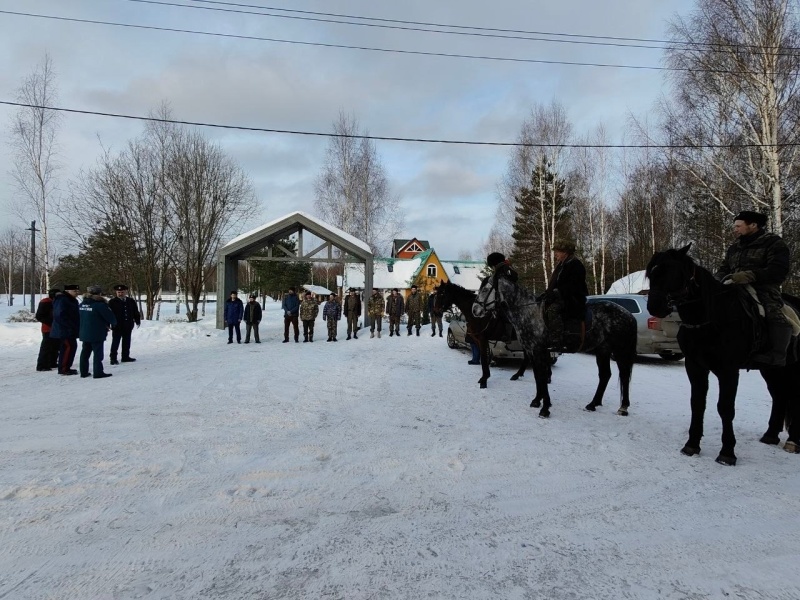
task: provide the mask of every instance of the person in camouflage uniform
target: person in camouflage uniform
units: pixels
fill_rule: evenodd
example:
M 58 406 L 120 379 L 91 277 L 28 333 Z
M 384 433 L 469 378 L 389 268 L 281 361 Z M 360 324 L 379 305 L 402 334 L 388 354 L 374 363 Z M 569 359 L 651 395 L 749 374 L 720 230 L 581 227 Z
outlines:
M 314 324 L 319 312 L 319 307 L 317 302 L 310 291 L 306 291 L 304 298 L 300 304 L 299 315 L 303 325 L 303 342 L 313 342 Z
M 394 288 L 386 302 L 386 313 L 389 318 L 390 336 L 395 335 L 399 337 L 399 326 L 401 318 L 404 313 L 404 300 L 398 289 Z
M 372 292 L 367 304 L 367 312 L 371 320 L 370 331 L 370 337 L 374 339 L 375 335 L 376 326 L 377 324 L 377 337 L 380 338 L 381 334 L 382 321 L 383 315 L 386 310 L 386 303 L 383 298 L 379 289 L 375 288 Z
M 342 308 L 335 293 L 331 293 L 328 300 L 323 308 L 323 320 L 327 322 L 328 342 L 336 342 L 338 323 L 342 315 Z
M 781 285 L 790 271 L 790 250 L 781 237 L 765 230 L 768 218 L 766 214 L 750 211 L 742 211 L 734 218 L 734 233 L 736 240 L 728 249 L 724 260 L 713 276 L 725 284 L 743 285 L 751 284 L 764 308 L 770 346 L 765 352 L 756 354 L 751 357 L 755 364 L 770 366 L 784 366 L 786 362 L 786 352 L 791 339 L 792 328 L 783 313 L 783 301 L 781 295 Z
M 411 285 L 411 293 L 406 301 L 406 312 L 408 316 L 408 323 L 407 328 L 408 332 L 408 336 L 412 336 L 412 328 L 416 326 L 416 335 L 420 336 L 421 321 L 423 305 L 422 297 L 418 292 L 416 285 Z

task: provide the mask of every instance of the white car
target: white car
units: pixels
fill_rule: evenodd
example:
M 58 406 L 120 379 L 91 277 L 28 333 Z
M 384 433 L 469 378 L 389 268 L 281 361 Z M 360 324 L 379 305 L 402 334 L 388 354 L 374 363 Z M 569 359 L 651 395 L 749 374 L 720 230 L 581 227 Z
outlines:
M 681 322 L 676 312 L 663 319 L 650 316 L 647 310 L 647 295 L 641 294 L 607 294 L 587 296 L 587 303 L 606 301 L 612 302 L 628 310 L 635 318 L 637 322 L 637 354 L 655 354 L 666 360 L 679 360 L 683 358 L 677 339 L 677 335 Z

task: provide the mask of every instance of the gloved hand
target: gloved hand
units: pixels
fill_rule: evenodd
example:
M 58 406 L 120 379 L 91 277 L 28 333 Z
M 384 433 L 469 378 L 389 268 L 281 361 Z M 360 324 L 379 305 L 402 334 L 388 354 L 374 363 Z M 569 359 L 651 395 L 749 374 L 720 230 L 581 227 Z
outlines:
M 727 285 L 734 284 L 743 285 L 755 282 L 755 274 L 751 271 L 740 271 L 728 275 L 724 278 L 723 283 Z

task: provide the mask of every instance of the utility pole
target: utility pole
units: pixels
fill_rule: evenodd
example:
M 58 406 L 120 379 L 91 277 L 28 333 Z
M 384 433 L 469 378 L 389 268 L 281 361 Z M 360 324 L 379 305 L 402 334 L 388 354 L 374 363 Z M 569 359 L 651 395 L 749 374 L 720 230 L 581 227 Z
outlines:
M 30 309 L 31 313 L 35 313 L 35 293 L 36 285 L 35 281 L 36 277 L 35 268 L 35 233 L 40 230 L 36 230 L 36 221 L 31 221 L 31 227 L 25 230 L 31 231 L 31 260 L 30 283 Z

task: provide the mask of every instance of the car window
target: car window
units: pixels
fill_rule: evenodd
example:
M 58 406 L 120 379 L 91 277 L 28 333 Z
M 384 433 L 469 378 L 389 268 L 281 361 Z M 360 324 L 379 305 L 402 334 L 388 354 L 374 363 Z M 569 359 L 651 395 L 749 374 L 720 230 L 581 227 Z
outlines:
M 641 313 L 641 309 L 637 301 L 631 298 L 601 297 L 603 298 L 594 298 L 587 301 L 591 303 L 602 301 L 612 302 L 624 308 L 633 314 Z

